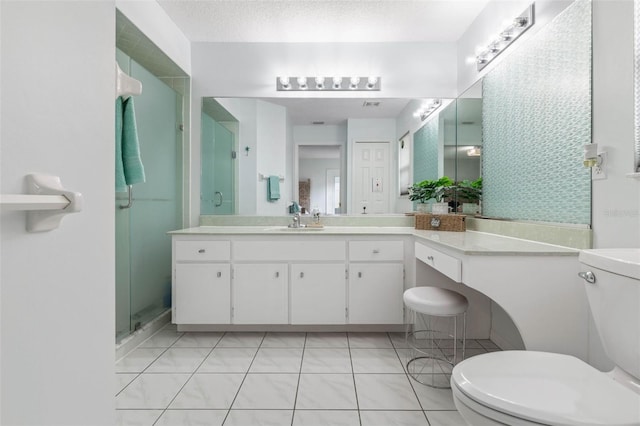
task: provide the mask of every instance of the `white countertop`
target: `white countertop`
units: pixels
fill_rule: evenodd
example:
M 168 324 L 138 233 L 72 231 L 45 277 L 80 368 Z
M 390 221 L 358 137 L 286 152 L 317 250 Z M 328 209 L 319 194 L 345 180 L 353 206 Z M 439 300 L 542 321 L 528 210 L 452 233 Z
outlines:
M 168 232 L 172 235 L 258 235 L 263 236 L 276 235 L 393 235 L 414 236 L 418 241 L 423 240 L 469 255 L 559 255 L 576 256 L 580 253 L 578 249 L 487 233 L 473 231 L 459 232 L 420 230 L 411 227 L 337 226 L 326 227 L 319 229 L 292 229 L 285 226 L 201 226 Z

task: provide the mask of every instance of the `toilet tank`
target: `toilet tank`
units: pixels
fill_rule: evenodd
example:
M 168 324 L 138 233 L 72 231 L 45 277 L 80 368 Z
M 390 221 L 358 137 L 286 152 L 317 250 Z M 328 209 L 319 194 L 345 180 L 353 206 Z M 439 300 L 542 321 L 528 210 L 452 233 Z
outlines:
M 585 279 L 585 286 L 589 303 L 597 329 L 608 357 L 621 369 L 636 378 L 640 378 L 640 249 L 595 249 L 581 251 L 579 257 L 582 273 L 592 272 L 596 282 Z

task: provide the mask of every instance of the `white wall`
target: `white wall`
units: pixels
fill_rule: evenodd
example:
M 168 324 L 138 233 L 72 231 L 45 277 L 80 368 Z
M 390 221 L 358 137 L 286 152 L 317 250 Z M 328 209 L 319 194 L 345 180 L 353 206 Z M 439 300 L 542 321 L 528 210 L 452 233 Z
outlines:
M 634 144 L 634 87 L 633 76 L 634 56 L 633 33 L 633 2 L 629 0 L 621 1 L 595 0 L 593 4 L 593 129 L 593 142 L 598 143 L 600 148 L 607 151 L 608 156 L 606 169 L 607 179 L 592 181 L 592 210 L 593 242 L 595 248 L 628 247 L 640 247 L 640 181 L 627 178 L 624 174 L 633 172 Z M 609 369 L 612 365 L 603 352 L 597 332 L 591 322 L 590 327 L 590 363 L 604 370 Z
M 84 194 L 83 211 L 63 219 L 60 229 L 43 233 L 25 233 L 25 212 L 1 212 L 1 233 L 0 342 L 1 352 L 0 375 L 0 423 L 8 425 L 115 425 L 114 339 L 115 335 L 114 182 L 115 6 L 113 1 L 87 2 L 44 2 L 4 1 L 0 3 L 2 48 L 1 83 L 1 193 L 24 193 L 24 175 L 34 171 L 59 175 L 66 187 Z
M 166 13 L 164 9 L 158 4 L 156 0 L 115 0 L 116 7 L 161 50 L 168 56 L 187 74 L 191 74 L 191 43 L 177 26 Z
M 287 213 L 287 207 L 292 197 L 292 172 L 290 168 L 291 162 L 287 162 L 288 155 L 287 150 L 287 119 L 286 108 L 269 102 L 257 101 L 257 173 L 265 175 L 277 175 L 285 178 L 280 184 L 280 199 L 272 202 L 267 201 L 267 181 L 260 181 L 256 192 L 257 198 L 257 214 L 266 216 L 273 215 L 281 216 Z
M 334 214 L 334 211 L 326 213 L 326 207 L 327 169 L 340 169 L 340 159 L 324 159 L 304 159 L 300 160 L 300 169 L 304 171 L 299 175 L 299 181 L 310 180 L 311 184 L 311 192 L 309 208 L 311 213 L 315 207 L 324 215 L 329 214 Z

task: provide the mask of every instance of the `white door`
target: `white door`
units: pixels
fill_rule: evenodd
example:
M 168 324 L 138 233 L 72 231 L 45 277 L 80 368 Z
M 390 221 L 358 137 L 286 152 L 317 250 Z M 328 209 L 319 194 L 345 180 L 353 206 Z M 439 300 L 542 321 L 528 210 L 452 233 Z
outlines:
M 337 214 L 341 213 L 340 208 L 340 173 L 339 169 L 326 169 L 326 214 Z
M 377 214 L 390 212 L 390 200 L 389 143 L 385 142 L 356 142 L 353 148 L 353 167 L 352 214 L 368 213 Z
M 278 264 L 236 264 L 234 268 L 233 293 L 233 324 L 288 324 L 288 266 L 285 262 Z

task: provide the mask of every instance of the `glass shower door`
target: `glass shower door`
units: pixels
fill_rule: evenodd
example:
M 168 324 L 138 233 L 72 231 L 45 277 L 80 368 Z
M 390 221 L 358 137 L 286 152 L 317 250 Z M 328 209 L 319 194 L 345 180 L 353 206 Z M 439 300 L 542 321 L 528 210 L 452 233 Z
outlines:
M 178 128 L 179 106 L 182 100 L 180 95 L 137 63 L 124 55 L 130 65 L 129 74 L 143 83 L 143 94 L 134 98 L 140 151 L 147 182 L 133 186 L 131 208 L 120 208 L 127 203 L 126 194 L 118 194 L 116 205 L 116 321 L 117 341 L 162 314 L 171 307 L 171 241 L 166 232 L 179 228 L 181 223 L 180 146 L 181 135 Z M 122 53 L 117 57 L 122 63 Z
M 201 191 L 201 213 L 212 215 L 227 215 L 234 214 L 234 161 L 233 157 L 234 143 L 234 134 L 225 127 L 206 114 L 202 114 L 202 137 L 201 154 L 202 158 Z

